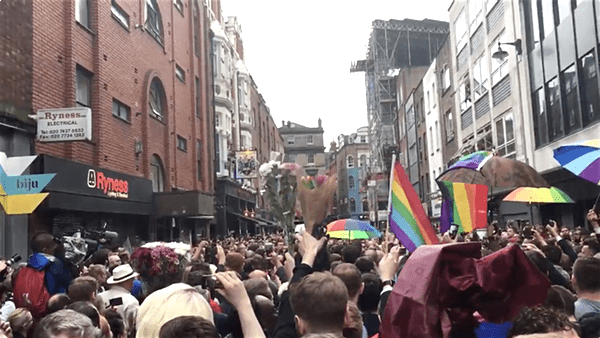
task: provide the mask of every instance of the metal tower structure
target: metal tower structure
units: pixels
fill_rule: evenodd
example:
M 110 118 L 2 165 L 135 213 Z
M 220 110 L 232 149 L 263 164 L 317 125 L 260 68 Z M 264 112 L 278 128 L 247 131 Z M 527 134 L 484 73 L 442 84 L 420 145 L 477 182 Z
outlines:
M 365 72 L 366 95 L 369 126 L 369 137 L 371 158 L 370 165 L 370 173 L 388 172 L 392 153 L 397 147 L 398 130 L 396 76 L 399 69 L 406 67 L 427 66 L 431 63 L 449 31 L 449 24 L 445 22 L 426 19 L 421 21 L 406 19 L 404 20 L 373 20 L 366 59 L 352 63 L 350 72 Z

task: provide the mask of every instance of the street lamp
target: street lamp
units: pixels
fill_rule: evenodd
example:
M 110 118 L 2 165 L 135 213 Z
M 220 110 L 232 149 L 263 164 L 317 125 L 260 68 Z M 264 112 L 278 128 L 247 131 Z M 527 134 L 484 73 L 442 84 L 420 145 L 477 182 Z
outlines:
M 507 43 L 498 42 L 498 51 L 494 52 L 492 56 L 492 58 L 497 59 L 501 61 L 504 61 L 508 56 L 508 52 L 502 50 L 501 45 L 511 45 L 515 47 L 518 56 L 522 54 L 522 50 L 521 39 L 517 39 L 516 41 L 512 42 L 505 42 Z

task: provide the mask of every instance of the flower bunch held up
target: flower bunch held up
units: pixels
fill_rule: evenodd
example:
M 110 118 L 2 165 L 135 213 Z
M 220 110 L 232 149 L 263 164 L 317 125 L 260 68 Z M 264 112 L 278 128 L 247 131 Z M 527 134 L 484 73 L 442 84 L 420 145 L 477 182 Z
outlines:
M 261 165 L 259 169 L 264 193 L 274 217 L 281 223 L 286 233 L 286 238 L 290 244 L 289 237 L 293 230 L 293 224 L 296 206 L 296 197 L 298 186 L 297 177 L 299 177 L 302 167 L 294 163 L 283 163 L 276 161 L 271 161 Z
M 298 189 L 298 200 L 299 200 L 306 229 L 309 234 L 312 234 L 314 226 L 324 221 L 331 206 L 333 201 L 333 196 L 337 189 L 337 175 L 328 176 L 324 175 L 319 175 L 315 177 L 310 176 L 301 178 L 301 183 Z
M 177 243 L 149 243 L 135 250 L 131 256 L 132 266 L 140 275 L 140 280 L 143 282 L 144 292 L 146 296 L 154 291 L 165 287 L 171 284 L 181 281 L 185 264 L 188 259 L 189 253 L 181 251 Z

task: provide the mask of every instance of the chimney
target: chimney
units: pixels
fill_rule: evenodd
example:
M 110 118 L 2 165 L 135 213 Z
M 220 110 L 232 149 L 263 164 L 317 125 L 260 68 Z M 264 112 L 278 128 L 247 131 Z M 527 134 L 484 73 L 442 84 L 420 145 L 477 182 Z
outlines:
M 291 126 L 291 122 L 289 121 L 287 121 L 287 127 L 290 128 Z
M 282 121 L 282 127 L 286 126 L 285 125 L 285 121 L 283 119 Z
M 318 122 L 318 128 L 322 128 L 322 121 L 319 117 Z

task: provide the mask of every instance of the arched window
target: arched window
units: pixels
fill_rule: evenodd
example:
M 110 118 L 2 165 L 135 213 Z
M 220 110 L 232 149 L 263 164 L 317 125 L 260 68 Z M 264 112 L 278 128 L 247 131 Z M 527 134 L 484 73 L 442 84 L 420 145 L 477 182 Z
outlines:
M 161 82 L 158 78 L 154 78 L 151 83 L 148 100 L 149 106 L 149 111 L 157 117 L 161 119 L 165 117 L 165 95 L 163 87 Z
M 156 0 L 146 0 L 146 20 L 145 27 L 147 30 L 159 43 L 163 44 L 164 39 L 163 34 L 163 29 L 162 20 L 158 4 Z
M 150 166 L 150 178 L 152 182 L 153 188 L 153 192 L 164 192 L 164 171 L 161 159 L 157 155 L 153 155 L 151 159 Z
M 349 203 L 350 205 L 350 212 L 356 212 L 356 202 L 354 198 L 351 198 Z
M 355 181 L 354 176 L 349 176 L 348 183 L 349 181 L 349 189 L 354 189 L 355 187 Z
M 367 198 L 363 198 L 362 203 L 362 212 L 368 212 L 369 210 L 369 206 Z
M 367 165 L 366 155 L 361 155 L 359 163 L 360 168 L 361 167 L 366 167 Z
M 353 168 L 354 166 L 354 160 L 353 156 L 349 155 L 347 158 L 347 167 L 349 168 Z

